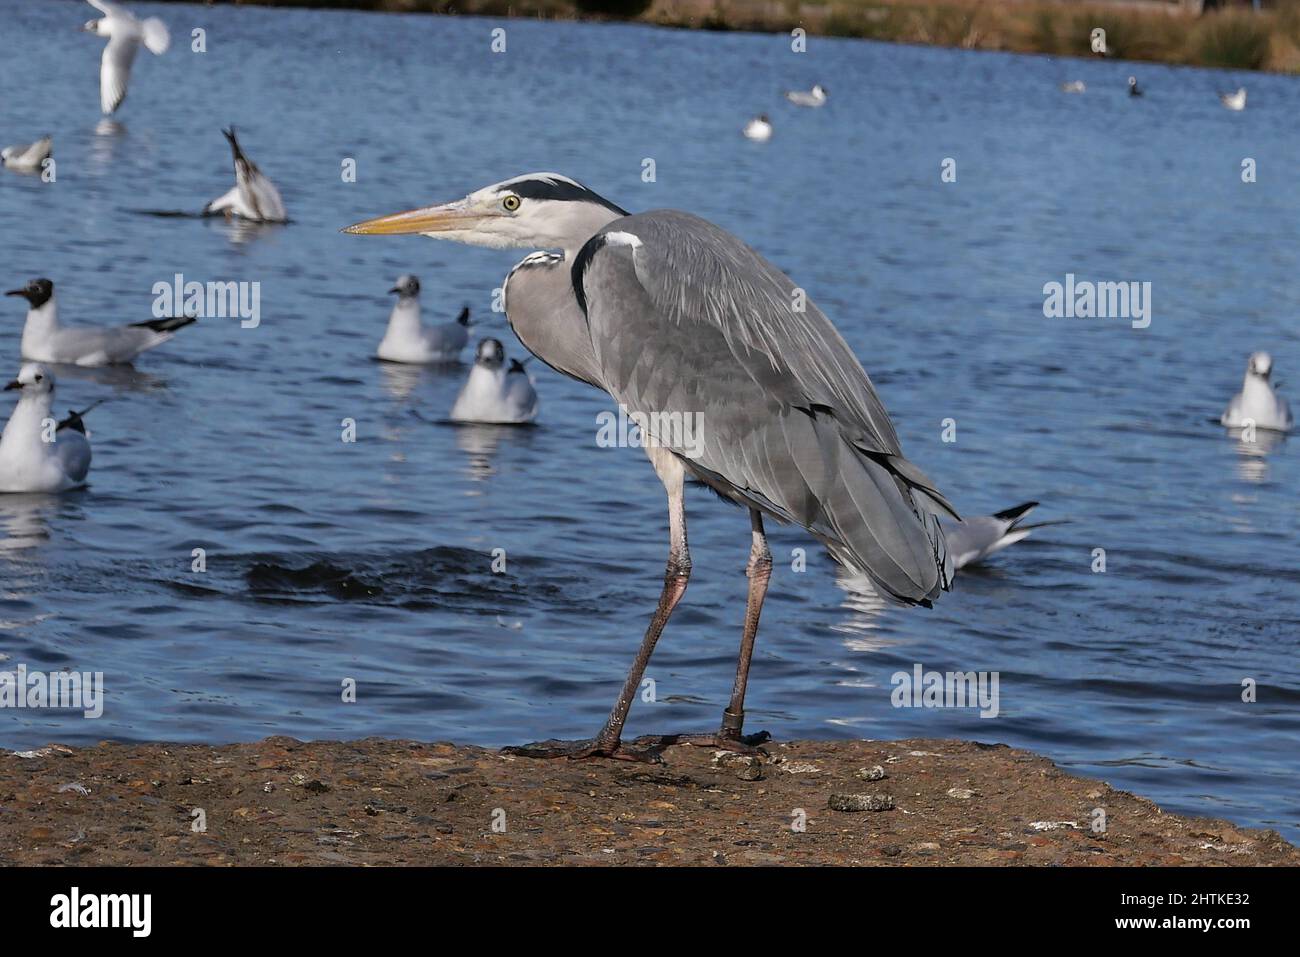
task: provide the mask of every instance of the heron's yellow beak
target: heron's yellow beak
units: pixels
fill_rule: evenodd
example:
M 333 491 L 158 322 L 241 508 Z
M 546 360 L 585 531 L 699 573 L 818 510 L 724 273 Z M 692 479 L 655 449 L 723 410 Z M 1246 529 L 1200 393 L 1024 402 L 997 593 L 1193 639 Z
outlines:
M 464 200 L 447 204 L 400 212 L 372 219 L 346 227 L 342 231 L 349 234 L 374 235 L 426 234 L 471 229 L 484 220 L 490 218 L 490 213 L 470 207 Z

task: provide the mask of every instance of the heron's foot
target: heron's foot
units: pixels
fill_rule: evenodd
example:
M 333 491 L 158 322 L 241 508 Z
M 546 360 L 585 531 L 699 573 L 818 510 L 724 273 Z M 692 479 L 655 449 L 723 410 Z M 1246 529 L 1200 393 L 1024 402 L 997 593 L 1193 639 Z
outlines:
M 686 745 L 698 747 L 706 747 L 748 755 L 766 757 L 769 753 L 759 746 L 772 738 L 768 732 L 763 731 L 750 735 L 744 735 L 724 729 L 712 734 L 675 734 L 642 736 L 635 739 L 634 744 L 658 750 L 673 745 Z
M 655 747 L 629 747 L 617 741 L 611 744 L 592 739 L 575 741 L 549 740 L 521 746 L 504 747 L 500 753 L 529 758 L 543 759 L 566 758 L 572 760 L 583 760 L 601 758 L 642 763 L 662 763 L 662 757 Z

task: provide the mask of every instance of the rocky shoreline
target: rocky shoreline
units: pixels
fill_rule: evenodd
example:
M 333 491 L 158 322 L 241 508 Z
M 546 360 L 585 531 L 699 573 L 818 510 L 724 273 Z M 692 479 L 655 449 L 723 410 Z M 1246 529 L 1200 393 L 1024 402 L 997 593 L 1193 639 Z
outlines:
M 33 751 L 0 753 L 0 865 L 789 865 L 1300 865 L 1300 852 L 1276 833 L 1166 813 L 1154 804 L 1098 781 L 1065 773 L 1041 756 L 999 745 L 947 740 L 795 742 L 769 744 L 761 760 L 684 745 L 666 749 L 663 764 L 525 759 L 456 744 L 382 740 L 301 742 L 277 736 L 260 742 L 221 746 L 105 743 L 81 749 L 54 745 Z

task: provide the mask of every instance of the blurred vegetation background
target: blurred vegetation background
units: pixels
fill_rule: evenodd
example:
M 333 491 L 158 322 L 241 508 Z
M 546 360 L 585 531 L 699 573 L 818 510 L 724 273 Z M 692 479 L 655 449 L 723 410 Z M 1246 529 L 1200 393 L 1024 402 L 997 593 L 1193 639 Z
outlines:
M 1300 72 L 1300 0 L 1260 0 L 1259 4 L 1229 0 L 841 0 L 207 0 L 262 5 L 525 17 L 547 19 L 629 19 L 665 26 L 710 30 L 789 31 L 799 26 L 814 34 L 955 47 L 1085 57 L 1094 55 L 1089 37 L 1096 27 L 1106 30 L 1107 57 L 1238 69 Z

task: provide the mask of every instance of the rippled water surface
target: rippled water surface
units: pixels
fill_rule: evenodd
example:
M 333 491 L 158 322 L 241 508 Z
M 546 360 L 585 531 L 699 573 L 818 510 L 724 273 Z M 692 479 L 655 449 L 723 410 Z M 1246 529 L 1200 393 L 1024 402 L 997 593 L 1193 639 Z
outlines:
M 1300 558 L 1295 441 L 1252 455 L 1214 424 L 1254 348 L 1270 350 L 1281 381 L 1300 382 L 1300 195 L 1294 174 L 1300 89 L 1295 79 L 1137 66 L 1146 98 L 1124 95 L 1129 66 L 816 39 L 798 56 L 782 37 L 661 31 L 635 27 L 138 3 L 169 22 L 176 43 L 161 59 L 142 53 L 117 127 L 98 126 L 98 41 L 76 29 L 93 13 L 84 3 L 0 0 L 1 138 L 10 143 L 54 133 L 57 183 L 0 172 L 4 289 L 37 275 L 54 279 L 66 321 L 117 323 L 150 318 L 153 284 L 172 278 L 261 282 L 261 325 L 206 319 L 122 373 L 61 372 L 58 409 L 109 399 L 88 417 L 96 454 L 89 490 L 56 498 L 0 496 L 0 668 L 104 671 L 108 703 L 98 721 L 45 710 L 0 713 L 0 744 L 14 748 L 105 739 L 225 742 L 281 733 L 305 737 L 398 736 L 491 744 L 592 733 L 606 714 L 658 594 L 667 539 L 662 489 L 640 451 L 596 447 L 596 417 L 609 400 L 536 364 L 543 413 L 536 429 L 455 428 L 444 421 L 464 372 L 396 368 L 372 361 L 399 272 L 422 276 L 426 314 L 449 318 L 466 302 L 519 355 L 491 294 L 519 254 L 402 238 L 355 239 L 336 229 L 366 216 L 447 199 L 522 171 L 559 169 L 633 210 L 670 206 L 693 210 L 739 233 L 798 280 L 836 322 L 875 379 L 911 457 L 972 515 L 1037 498 L 1041 519 L 1065 519 L 961 579 L 932 611 L 877 608 L 837 586 L 831 561 L 796 528 L 772 532 L 777 567 L 752 672 L 749 724 L 783 737 L 961 736 L 1028 747 L 1183 812 L 1215 814 L 1299 836 Z M 651 666 L 658 702 L 634 706 L 630 732 L 713 728 L 729 688 L 743 611 L 746 515 L 694 491 L 688 502 L 696 574 Z M 280 183 L 294 223 L 247 234 L 218 221 L 144 216 L 140 210 L 194 210 L 226 189 L 231 173 L 220 126 L 234 122 L 253 158 Z M 1001 715 L 890 707 L 891 674 L 913 668 L 1000 671 Z M 1153 323 L 1043 318 L 1042 285 L 1066 277 L 1152 282 Z M 820 80 L 832 93 L 826 109 L 797 111 L 778 95 Z M 16 370 L 22 301 L 4 298 L 5 361 Z M 777 134 L 764 146 L 743 141 L 738 127 L 758 111 L 771 113 Z M 1214 94 L 1243 82 L 1251 93 L 1245 113 L 1223 111 Z M 507 53 L 490 52 L 490 30 L 506 26 Z M 342 679 L 357 679 L 357 703 L 339 703 Z M 192 28 L 207 29 L 207 53 L 189 51 Z M 806 573 L 791 571 L 792 549 L 809 548 Z M 1089 92 L 1065 97 L 1057 84 L 1078 77 Z M 940 183 L 943 158 L 956 159 L 958 182 Z M 1256 160 L 1259 182 L 1242 184 L 1242 158 Z M 1259 682 L 1257 703 L 1239 700 L 1245 678 Z M 359 181 L 343 183 L 339 164 L 355 158 Z M 193 548 L 207 550 L 207 572 L 191 571 Z M 496 548 L 506 549 L 507 573 L 490 572 Z M 345 418 L 356 420 L 357 442 L 340 441 Z M 1106 549 L 1106 573 L 1091 571 L 1095 548 Z

